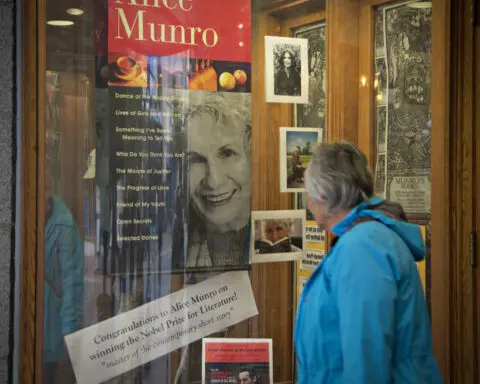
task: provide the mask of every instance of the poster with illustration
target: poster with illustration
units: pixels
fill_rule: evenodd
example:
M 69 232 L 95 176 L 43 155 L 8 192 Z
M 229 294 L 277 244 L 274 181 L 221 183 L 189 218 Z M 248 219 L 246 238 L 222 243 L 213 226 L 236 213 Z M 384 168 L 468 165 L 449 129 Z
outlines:
M 251 175 L 251 13 L 250 0 L 240 0 L 235 3 L 236 12 L 229 12 L 230 5 L 222 0 L 151 2 L 148 7 L 133 0 L 108 0 L 108 42 L 106 50 L 98 48 L 97 67 L 97 87 L 107 89 L 108 129 L 98 129 L 96 160 L 108 158 L 108 162 L 97 160 L 97 168 L 106 170 L 110 202 L 101 206 L 109 207 L 111 220 L 105 233 L 105 244 L 112 243 L 108 263 L 108 273 L 133 276 L 145 273 L 175 273 L 247 269 L 249 262 Z

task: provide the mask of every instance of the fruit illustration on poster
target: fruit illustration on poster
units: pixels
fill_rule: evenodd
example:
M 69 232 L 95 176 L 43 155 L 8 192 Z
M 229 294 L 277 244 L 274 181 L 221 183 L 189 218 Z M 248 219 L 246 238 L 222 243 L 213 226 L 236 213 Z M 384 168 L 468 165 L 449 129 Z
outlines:
M 223 89 L 228 91 L 233 89 L 236 85 L 236 81 L 234 75 L 228 72 L 224 72 L 220 75 L 219 79 L 219 83 L 222 88 Z
M 247 81 L 247 77 L 246 73 L 242 70 L 237 70 L 234 72 L 234 76 L 236 80 L 236 83 L 241 86 L 245 85 Z

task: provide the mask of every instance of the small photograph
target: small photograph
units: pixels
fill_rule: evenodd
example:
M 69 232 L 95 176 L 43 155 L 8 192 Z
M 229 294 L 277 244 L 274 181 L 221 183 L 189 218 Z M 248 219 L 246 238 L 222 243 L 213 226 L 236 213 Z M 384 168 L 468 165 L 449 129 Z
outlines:
M 375 79 L 374 84 L 376 95 L 376 102 L 377 106 L 386 105 L 387 99 L 387 90 L 388 86 L 387 77 L 387 67 L 385 58 L 379 58 L 381 59 L 376 59 L 375 64 Z
M 313 153 L 315 146 L 322 141 L 322 129 L 318 128 L 288 128 L 282 127 L 280 131 L 280 188 L 281 192 L 305 192 L 304 173 Z
M 377 162 L 375 170 L 375 193 L 381 195 L 379 194 L 383 195 L 385 192 L 386 175 L 385 174 L 386 170 L 385 163 L 385 154 L 379 154 L 377 157 Z
M 266 102 L 283 103 L 306 104 L 308 101 L 309 81 L 308 76 L 308 39 L 265 36 L 265 63 L 266 85 Z
M 202 383 L 209 384 L 253 383 L 258 384 L 273 384 L 272 339 L 248 339 L 214 338 L 203 338 L 202 359 Z
M 304 249 L 306 241 L 305 222 L 305 211 L 295 210 L 288 210 L 284 211 L 262 211 L 252 212 L 251 260 L 252 263 L 259 263 L 298 260 L 302 259 L 305 254 Z
M 147 56 L 141 55 L 130 55 L 123 53 L 109 53 L 108 58 L 108 64 L 101 69 L 101 76 L 107 81 L 109 86 L 138 87 L 147 87 Z
M 385 152 L 386 148 L 386 139 L 387 121 L 386 117 L 387 111 L 386 107 L 382 106 L 377 108 L 377 152 Z
M 375 55 L 377 58 L 385 56 L 385 52 L 384 29 L 384 9 L 377 9 L 375 12 Z

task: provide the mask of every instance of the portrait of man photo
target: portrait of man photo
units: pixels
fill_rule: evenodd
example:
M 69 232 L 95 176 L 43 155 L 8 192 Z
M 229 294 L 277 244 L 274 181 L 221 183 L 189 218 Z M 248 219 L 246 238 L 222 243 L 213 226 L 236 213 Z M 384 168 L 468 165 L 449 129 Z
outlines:
M 237 377 L 238 381 L 236 382 L 239 384 L 249 384 L 256 383 L 258 384 L 259 382 L 256 371 L 253 367 L 243 367 L 239 369 Z

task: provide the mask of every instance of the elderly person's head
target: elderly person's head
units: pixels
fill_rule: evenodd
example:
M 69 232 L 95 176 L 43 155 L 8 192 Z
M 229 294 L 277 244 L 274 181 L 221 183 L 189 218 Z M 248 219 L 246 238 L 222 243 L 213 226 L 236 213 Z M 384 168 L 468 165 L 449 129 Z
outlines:
M 262 238 L 266 239 L 274 243 L 282 239 L 290 236 L 293 230 L 294 221 L 291 219 L 268 219 L 263 221 L 262 230 Z
M 251 184 L 251 156 L 250 152 L 251 130 L 251 124 L 249 111 L 249 98 L 242 94 L 233 93 L 222 95 L 213 93 L 193 103 L 187 115 L 186 122 L 189 145 L 188 149 L 189 177 L 189 194 L 192 205 L 196 212 L 204 222 L 206 228 L 214 232 L 222 232 L 241 229 L 248 223 L 250 208 Z
M 328 230 L 332 229 L 335 224 L 342 220 L 347 213 L 356 206 L 372 197 L 374 190 L 374 177 L 369 169 L 365 155 L 352 145 L 345 142 L 339 143 L 328 143 L 320 144 L 316 149 L 305 173 L 309 207 L 319 226 Z

